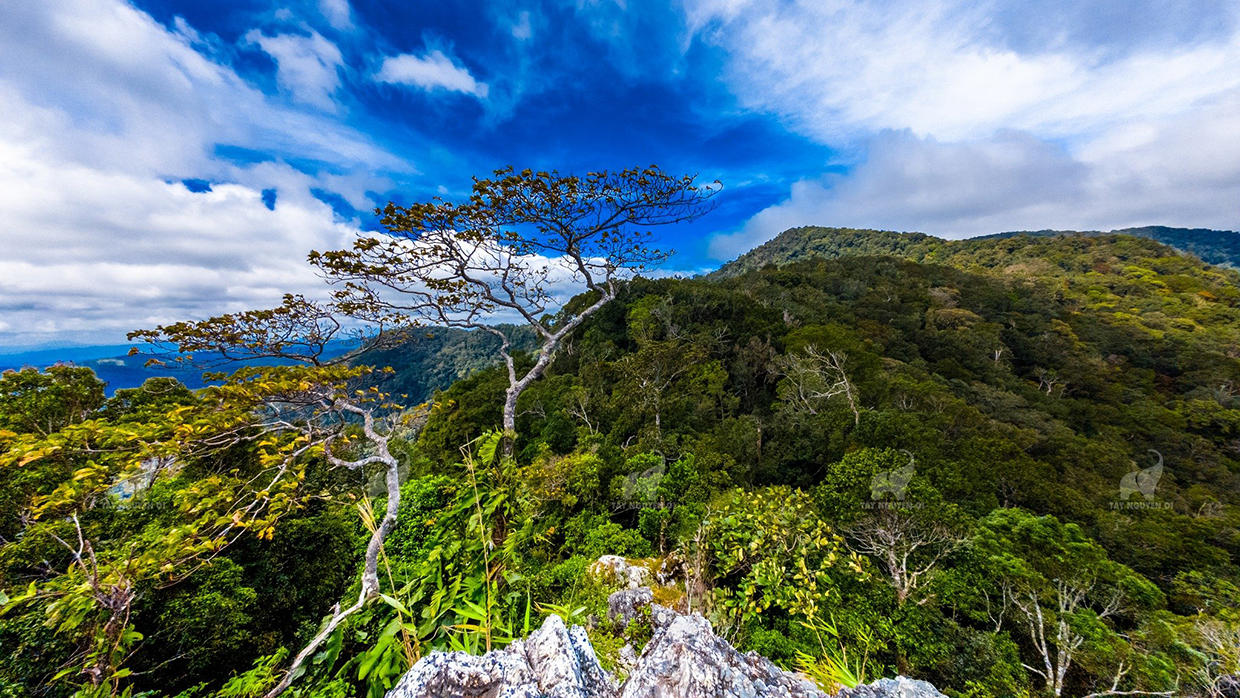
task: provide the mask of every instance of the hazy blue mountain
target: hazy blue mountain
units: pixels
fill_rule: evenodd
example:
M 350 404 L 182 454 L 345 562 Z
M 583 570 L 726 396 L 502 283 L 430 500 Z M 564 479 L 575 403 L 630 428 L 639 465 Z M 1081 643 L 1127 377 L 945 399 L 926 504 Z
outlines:
M 445 388 L 479 369 L 499 361 L 499 342 L 492 334 L 453 328 L 427 327 L 411 331 L 404 340 L 394 346 L 364 353 L 356 361 L 375 366 L 391 366 L 396 372 L 383 377 L 382 384 L 386 391 L 407 396 L 406 401 L 414 403 L 427 399 L 436 390 Z M 194 390 L 205 385 L 202 376 L 204 371 L 227 371 L 241 365 L 274 365 L 282 362 L 270 360 L 229 363 L 207 359 L 204 366 L 184 366 L 169 362 L 148 366 L 149 355 L 127 355 L 131 345 L 100 345 L 36 350 L 0 355 L 0 371 L 32 366 L 42 368 L 59 363 L 70 363 L 91 368 L 100 379 L 106 382 L 108 395 L 119 389 L 137 387 L 151 377 L 172 376 Z M 534 334 L 523 327 L 514 332 L 514 348 L 518 351 L 534 348 Z M 328 354 L 338 355 L 355 348 L 353 341 L 334 342 Z

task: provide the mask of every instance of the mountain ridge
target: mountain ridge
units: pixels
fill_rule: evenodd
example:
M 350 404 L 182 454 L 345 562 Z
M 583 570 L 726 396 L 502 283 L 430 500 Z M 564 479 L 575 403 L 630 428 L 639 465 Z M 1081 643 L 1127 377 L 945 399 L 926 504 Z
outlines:
M 722 278 L 734 276 L 771 264 L 778 266 L 808 258 L 834 258 L 865 255 L 896 256 L 919 262 L 932 260 L 937 254 L 965 247 L 978 241 L 1024 237 L 1034 238 L 1128 236 L 1151 240 L 1214 265 L 1240 269 L 1240 233 L 1215 229 L 1149 226 L 1102 231 L 1076 231 L 1047 229 L 1034 231 L 1008 231 L 955 240 L 918 232 L 814 226 L 800 226 L 788 229 L 708 274 L 706 278 Z

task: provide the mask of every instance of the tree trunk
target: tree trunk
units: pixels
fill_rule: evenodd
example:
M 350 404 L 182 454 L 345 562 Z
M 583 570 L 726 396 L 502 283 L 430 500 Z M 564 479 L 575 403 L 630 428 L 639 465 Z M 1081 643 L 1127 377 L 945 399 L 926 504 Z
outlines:
M 517 401 L 524 387 L 521 383 L 507 388 L 503 412 L 502 423 L 503 427 L 502 444 L 502 452 L 505 458 L 511 458 L 514 453 L 516 433 L 516 427 L 515 422 Z
M 378 561 L 386 538 L 396 524 L 400 500 L 399 463 L 388 451 L 386 439 L 379 441 L 382 461 L 386 467 L 385 481 L 387 500 L 384 516 L 372 533 L 367 546 L 361 588 L 356 603 L 343 611 L 337 602 L 328 621 L 294 659 L 288 670 L 278 683 L 265 694 L 263 698 L 274 698 L 284 692 L 291 684 L 298 670 L 346 618 L 364 608 L 369 601 L 380 594 L 380 585 L 378 575 Z M 373 435 L 373 431 L 367 429 L 368 434 Z

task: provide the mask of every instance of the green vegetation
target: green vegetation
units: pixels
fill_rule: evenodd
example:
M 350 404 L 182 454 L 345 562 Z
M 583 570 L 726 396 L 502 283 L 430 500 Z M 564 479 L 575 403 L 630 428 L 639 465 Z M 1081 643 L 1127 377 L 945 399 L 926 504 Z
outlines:
M 715 278 L 735 275 L 760 268 L 768 264 L 781 265 L 810 258 L 831 258 L 872 255 L 895 256 L 918 261 L 936 260 L 943 254 L 952 255 L 958 251 L 999 239 L 1039 237 L 1105 237 L 1121 235 L 1151 239 L 1197 258 L 1209 264 L 1240 268 L 1240 233 L 1206 229 L 1190 229 L 1155 226 L 1121 229 L 1108 232 L 1094 231 L 1064 231 L 1050 230 L 1006 232 L 958 241 L 945 240 L 921 233 L 805 226 L 788 230 L 708 275 Z
M 1194 256 L 1210 264 L 1240 268 L 1240 232 L 1206 229 L 1196 229 L 1174 228 L 1163 226 L 1144 226 L 1146 227 L 1118 229 L 1110 232 L 1092 231 L 1055 231 L 1051 230 L 1014 232 L 982 237 L 1010 237 L 1015 235 L 1030 236 L 1056 236 L 1069 235 L 1084 236 L 1125 235 L 1152 239 L 1180 251 Z
M 382 485 L 383 467 L 330 467 L 375 453 L 356 421 L 332 419 L 304 404 L 289 421 L 318 424 L 240 440 L 257 415 L 310 389 L 353 400 L 357 369 L 293 366 L 249 373 L 200 392 L 159 380 L 108 399 L 86 369 L 14 372 L 0 378 L 0 601 L 0 645 L 17 650 L 0 668 L 0 696 L 258 696 L 270 691 L 312 636 L 329 630 L 294 678 L 288 696 L 380 696 L 418 657 L 433 649 L 485 650 L 518 638 L 548 613 L 602 619 L 612 580 L 591 565 L 602 555 L 622 555 L 671 577 L 655 587 L 659 602 L 705 613 L 727 639 L 830 685 L 900 673 L 929 680 L 952 696 L 1220 695 L 1222 678 L 1240 671 L 1240 285 L 1240 273 L 1203 264 L 1151 240 L 1125 236 L 1011 237 L 949 243 L 922 236 L 798 229 L 705 279 L 632 280 L 582 322 L 516 400 L 514 431 L 500 433 L 510 374 L 503 364 L 479 370 L 437 393 L 422 413 L 397 406 L 376 390 L 361 407 L 397 425 L 385 449 L 400 463 L 399 508 L 376 563 L 378 591 L 369 602 L 359 573 L 393 493 Z M 589 631 L 606 661 L 649 638 L 649 624 L 614 627 L 603 619 Z M 547 322 L 552 331 L 598 298 L 587 293 Z M 328 629 L 324 619 L 359 597 L 359 610 Z M 247 484 L 283 467 L 275 488 Z M 514 350 L 517 370 L 535 362 Z

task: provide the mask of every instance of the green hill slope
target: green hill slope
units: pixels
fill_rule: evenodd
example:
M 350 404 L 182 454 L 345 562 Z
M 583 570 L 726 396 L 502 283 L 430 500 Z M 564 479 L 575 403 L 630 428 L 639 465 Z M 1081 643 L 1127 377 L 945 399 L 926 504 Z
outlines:
M 965 246 L 972 240 L 989 240 L 1016 237 L 1098 237 L 1110 235 L 1125 235 L 1151 239 L 1212 264 L 1240 268 L 1240 233 L 1218 230 L 1173 228 L 1157 226 L 1124 229 L 1107 232 L 1095 231 L 1059 231 L 1053 230 L 1008 232 L 964 240 L 946 240 L 925 234 L 857 229 L 806 226 L 788 230 L 725 265 L 709 276 L 716 277 L 735 275 L 771 264 L 779 265 L 812 257 L 835 258 L 843 256 L 888 255 L 919 261 L 932 258 L 930 253 Z
M 1166 691 L 1175 681 L 1175 642 L 1190 643 L 1194 625 L 1239 600 L 1240 550 L 1240 274 L 1178 253 L 1152 240 L 1126 236 L 1017 236 L 950 242 L 917 235 L 798 228 L 708 279 L 639 281 L 585 328 L 573 351 L 522 399 L 520 473 L 542 503 L 536 529 L 551 536 L 534 553 L 563 564 L 603 553 L 694 555 L 712 511 L 740 517 L 727 501 L 763 513 L 769 495 L 800 512 L 795 487 L 811 496 L 815 515 L 858 545 L 857 532 L 884 523 L 894 477 L 908 463 L 906 507 L 926 526 L 968 531 L 969 546 L 944 557 L 915 587 L 899 592 L 898 576 L 877 552 L 863 562 L 869 581 L 853 583 L 844 574 L 817 591 L 818 615 L 849 627 L 854 649 L 867 629 L 882 628 L 879 663 L 931 680 L 958 695 L 1019 695 L 1040 688 L 1041 680 L 1018 666 L 1041 661 L 1016 608 L 1001 609 L 1017 568 L 1035 576 L 1049 604 L 1056 574 L 1115 574 L 1134 594 L 1122 616 L 1097 624 L 1086 666 L 1074 665 L 1065 695 L 1083 695 L 1110 685 L 1101 668 L 1122 652 L 1146 674 L 1126 685 Z M 816 642 L 797 624 L 795 582 L 743 571 L 778 554 L 759 552 L 750 564 L 708 566 L 703 584 L 726 595 L 753 594 L 761 611 L 720 618 L 745 645 L 790 662 L 795 647 L 811 653 Z M 497 422 L 503 378 L 485 370 L 444 392 L 419 445 L 434 460 L 448 460 L 462 438 Z M 750 525 L 735 517 L 715 528 L 708 558 Z M 633 486 L 651 467 L 664 468 L 656 488 L 634 500 Z M 1155 488 L 1137 493 L 1135 471 L 1153 465 L 1161 457 Z M 1104 594 L 1086 604 L 1093 614 L 1106 612 Z M 767 536 L 754 550 L 783 545 Z M 911 559 L 930 564 L 924 548 Z M 844 374 L 829 370 L 836 356 Z

